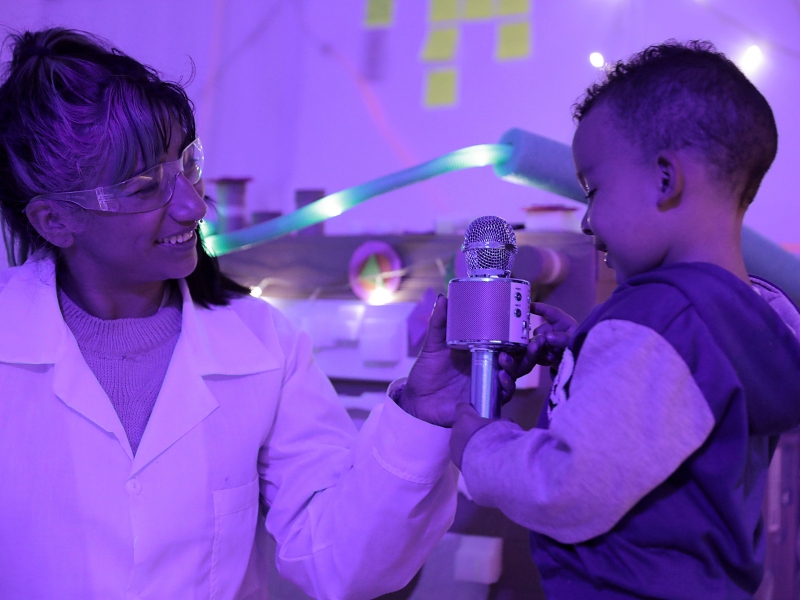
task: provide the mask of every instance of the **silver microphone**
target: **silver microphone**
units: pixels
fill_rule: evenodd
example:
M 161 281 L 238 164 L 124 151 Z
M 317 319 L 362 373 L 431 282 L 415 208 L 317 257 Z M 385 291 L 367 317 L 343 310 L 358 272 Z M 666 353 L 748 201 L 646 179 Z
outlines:
M 471 403 L 481 416 L 487 418 L 499 418 L 499 353 L 504 350 L 524 349 L 529 341 L 530 285 L 527 281 L 510 278 L 517 249 L 515 233 L 505 220 L 494 216 L 485 216 L 474 220 L 467 228 L 462 248 L 467 266 L 468 277 L 450 280 L 448 287 L 447 342 L 451 348 L 470 350 L 472 355 L 471 380 Z

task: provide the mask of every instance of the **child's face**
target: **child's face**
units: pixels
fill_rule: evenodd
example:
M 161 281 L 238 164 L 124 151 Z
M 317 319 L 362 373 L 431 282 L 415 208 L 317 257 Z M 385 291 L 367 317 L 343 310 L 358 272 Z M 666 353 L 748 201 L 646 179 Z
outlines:
M 594 245 L 602 252 L 606 253 L 606 262 L 615 272 L 617 282 L 621 283 L 630 277 L 657 267 L 664 259 L 666 252 L 657 224 L 658 212 L 656 202 L 659 180 L 658 171 L 655 164 L 651 167 L 644 162 L 638 149 L 622 135 L 611 117 L 610 111 L 603 103 L 593 107 L 578 127 L 573 140 L 573 156 L 579 180 L 587 195 L 588 205 L 582 224 L 584 232 L 595 237 Z

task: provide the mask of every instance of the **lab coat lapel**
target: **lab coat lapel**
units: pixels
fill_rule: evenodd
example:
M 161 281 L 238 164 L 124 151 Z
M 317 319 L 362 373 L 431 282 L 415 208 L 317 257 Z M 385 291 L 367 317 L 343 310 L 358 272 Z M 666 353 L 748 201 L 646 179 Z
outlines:
M 278 368 L 282 362 L 275 352 L 279 345 L 276 338 L 260 341 L 230 306 L 211 309 L 196 309 L 184 280 L 179 282 L 183 299 L 181 332 L 157 400 L 134 458 L 127 436 L 110 400 L 83 357 L 75 339 L 63 319 L 58 303 L 55 279 L 55 266 L 52 260 L 40 257 L 0 274 L 0 314 L 16 316 L 13 323 L 2 323 L 3 331 L 0 337 L 0 362 L 53 365 L 53 392 L 66 405 L 116 438 L 133 463 L 133 472 L 140 470 L 196 426 L 218 407 L 218 403 L 204 382 L 204 377 L 211 375 L 242 376 Z
M 132 474 L 138 472 L 197 425 L 217 408 L 218 404 L 206 385 L 196 364 L 185 335 L 182 333 L 177 343 L 163 383 L 133 462 Z
M 0 337 L 0 362 L 20 364 L 54 364 L 67 336 L 71 335 L 61 315 L 56 292 L 54 263 L 49 260 L 38 261 L 31 259 L 22 266 L 12 268 L 2 272 L 2 279 L 6 280 L 0 292 L 0 315 L 5 315 L 7 320 L 13 314 L 13 320 L 2 322 L 2 333 Z
M 54 370 L 53 390 L 56 396 L 68 406 L 88 419 L 104 430 L 116 437 L 129 459 L 133 460 L 133 455 L 127 435 L 108 396 L 85 361 L 74 338 L 70 335 L 65 341 L 62 354 L 55 363 Z
M 180 280 L 183 299 L 181 332 L 162 386 L 133 463 L 132 474 L 139 471 L 199 424 L 219 406 L 204 380 L 204 376 L 215 375 L 242 376 L 278 368 L 281 362 L 250 330 L 231 307 L 216 307 L 210 310 L 197 308 L 192 301 L 185 281 Z
M 11 269 L 3 274 L 8 278 L 0 293 L 0 315 L 14 315 L 14 322 L 3 323 L 3 334 L 0 338 L 0 361 L 19 364 L 53 364 L 53 392 L 64 404 L 118 439 L 122 447 L 132 460 L 132 454 L 128 439 L 109 399 L 85 361 L 74 337 L 63 320 L 58 303 L 55 281 L 55 266 L 52 260 L 40 256 L 32 258 L 22 266 Z

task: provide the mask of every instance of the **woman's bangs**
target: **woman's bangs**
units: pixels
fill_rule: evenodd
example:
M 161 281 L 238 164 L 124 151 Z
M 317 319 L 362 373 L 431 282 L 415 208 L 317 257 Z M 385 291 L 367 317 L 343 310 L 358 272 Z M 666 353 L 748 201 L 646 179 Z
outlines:
M 107 152 L 107 173 L 111 174 L 114 182 L 120 182 L 160 163 L 172 143 L 173 125 L 177 124 L 184 138 L 193 135 L 194 122 L 190 107 L 187 119 L 185 107 L 170 94 L 160 94 L 150 93 L 140 86 L 121 81 L 113 90 L 109 90 L 108 103 L 108 120 L 107 137 L 109 146 Z

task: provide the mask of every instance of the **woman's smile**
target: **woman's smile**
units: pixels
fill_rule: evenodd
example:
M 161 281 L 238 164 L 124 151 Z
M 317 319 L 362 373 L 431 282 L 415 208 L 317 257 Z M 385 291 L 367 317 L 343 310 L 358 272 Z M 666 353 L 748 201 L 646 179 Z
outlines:
M 168 236 L 160 239 L 155 242 L 157 245 L 174 246 L 184 246 L 188 244 L 189 241 L 194 242 L 196 235 L 194 230 L 190 230 L 185 232 Z

